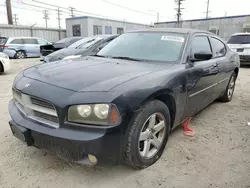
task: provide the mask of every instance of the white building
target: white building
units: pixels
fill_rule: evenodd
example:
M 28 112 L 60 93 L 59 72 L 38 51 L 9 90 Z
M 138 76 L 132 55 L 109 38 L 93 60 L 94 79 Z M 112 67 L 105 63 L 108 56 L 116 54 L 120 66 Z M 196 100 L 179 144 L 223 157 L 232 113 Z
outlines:
M 175 27 L 190 28 L 195 29 L 206 30 L 214 33 L 218 35 L 225 40 L 227 40 L 232 34 L 240 32 L 250 32 L 250 15 L 239 15 L 237 16 L 217 17 L 214 18 L 202 19 L 185 20 L 181 21 L 179 25 L 178 25 L 176 21 L 155 23 L 154 27 L 164 27 L 171 28 Z
M 123 32 L 133 30 L 147 28 L 151 25 L 147 25 L 129 22 L 100 18 L 96 17 L 84 16 L 83 17 L 79 17 L 67 18 L 66 21 L 66 29 L 67 37 L 78 36 L 82 36 L 84 37 L 96 35 L 113 34 L 122 34 Z

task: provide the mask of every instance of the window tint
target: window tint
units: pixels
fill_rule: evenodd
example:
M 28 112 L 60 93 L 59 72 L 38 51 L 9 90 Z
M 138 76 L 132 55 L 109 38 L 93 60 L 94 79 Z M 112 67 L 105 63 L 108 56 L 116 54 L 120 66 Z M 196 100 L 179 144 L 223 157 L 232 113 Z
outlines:
M 117 34 L 123 34 L 124 30 L 123 28 L 117 28 Z
M 47 45 L 49 43 L 46 41 L 41 39 L 37 39 L 39 44 L 42 45 Z
M 226 43 L 231 44 L 250 44 L 250 35 L 248 34 L 246 35 L 237 35 L 231 36 L 228 42 Z
M 196 36 L 193 41 L 192 44 L 192 51 L 193 55 L 195 53 L 204 52 L 208 52 L 212 53 L 209 41 L 207 36 Z
M 215 57 L 219 57 L 224 56 L 226 52 L 226 48 L 224 44 L 219 40 L 215 38 L 212 37 L 211 39 L 211 43 L 213 51 L 215 55 Z
M 22 39 L 15 39 L 10 42 L 12 44 L 23 44 Z
M 93 34 L 96 35 L 101 35 L 102 33 L 102 26 L 94 25 L 93 28 Z
M 38 44 L 38 43 L 37 39 L 28 38 L 24 38 L 23 40 L 24 44 Z
M 79 25 L 73 25 L 72 28 L 73 32 L 73 36 L 81 36 L 81 26 Z

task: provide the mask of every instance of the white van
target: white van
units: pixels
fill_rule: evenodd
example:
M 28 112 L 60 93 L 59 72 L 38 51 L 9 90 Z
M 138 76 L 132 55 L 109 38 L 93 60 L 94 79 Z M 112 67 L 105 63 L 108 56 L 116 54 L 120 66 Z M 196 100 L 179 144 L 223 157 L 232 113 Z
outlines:
M 233 51 L 238 53 L 240 57 L 241 62 L 249 62 L 250 64 L 250 33 L 236 33 L 231 36 L 227 43 L 228 45 Z

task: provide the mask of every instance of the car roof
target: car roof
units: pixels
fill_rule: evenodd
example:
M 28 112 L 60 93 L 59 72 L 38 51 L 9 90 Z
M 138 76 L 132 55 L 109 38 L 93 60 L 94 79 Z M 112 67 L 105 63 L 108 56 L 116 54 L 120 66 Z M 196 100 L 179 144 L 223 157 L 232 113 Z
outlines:
M 205 31 L 193 29 L 187 28 L 146 28 L 148 29 L 144 29 L 138 30 L 130 31 L 127 33 L 136 32 L 163 32 L 178 33 L 186 34 L 201 33 L 213 34 L 214 35 L 213 33 Z
M 246 33 L 236 33 L 231 36 L 244 35 L 250 35 L 250 33 L 244 32 Z

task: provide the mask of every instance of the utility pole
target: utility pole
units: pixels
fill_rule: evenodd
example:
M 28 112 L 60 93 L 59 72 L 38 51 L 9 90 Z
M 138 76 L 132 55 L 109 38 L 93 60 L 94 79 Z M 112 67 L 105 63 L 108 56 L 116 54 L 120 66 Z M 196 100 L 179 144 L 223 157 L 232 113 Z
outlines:
M 59 7 L 58 6 L 57 12 L 58 26 L 59 30 L 58 34 L 59 32 L 59 37 L 58 37 L 60 41 L 61 37 L 61 22 L 60 24 L 61 17 L 60 19 L 61 12 Z
M 69 7 L 71 14 L 72 19 L 74 16 L 74 14 L 75 8 L 71 7 Z
M 16 26 L 18 22 L 17 19 L 18 21 L 17 14 L 12 15 L 14 16 L 14 23 Z
M 209 14 L 210 10 L 209 12 L 209 6 L 210 0 L 207 0 L 207 9 L 205 13 L 206 13 L 206 18 L 209 18 Z
M 11 0 L 6 0 L 6 5 L 7 15 L 8 23 L 9 25 L 13 25 L 12 10 L 11 4 Z
M 177 24 L 179 28 L 180 26 L 180 21 L 182 13 L 182 10 L 185 8 L 181 8 L 182 2 L 185 0 L 175 0 L 175 1 L 177 4 L 177 8 L 174 10 L 177 10 L 177 15 L 176 13 L 177 19 Z
M 47 23 L 49 19 L 48 10 L 44 10 L 43 12 L 44 16 L 43 19 L 45 20 L 46 28 L 48 28 L 48 24 Z

